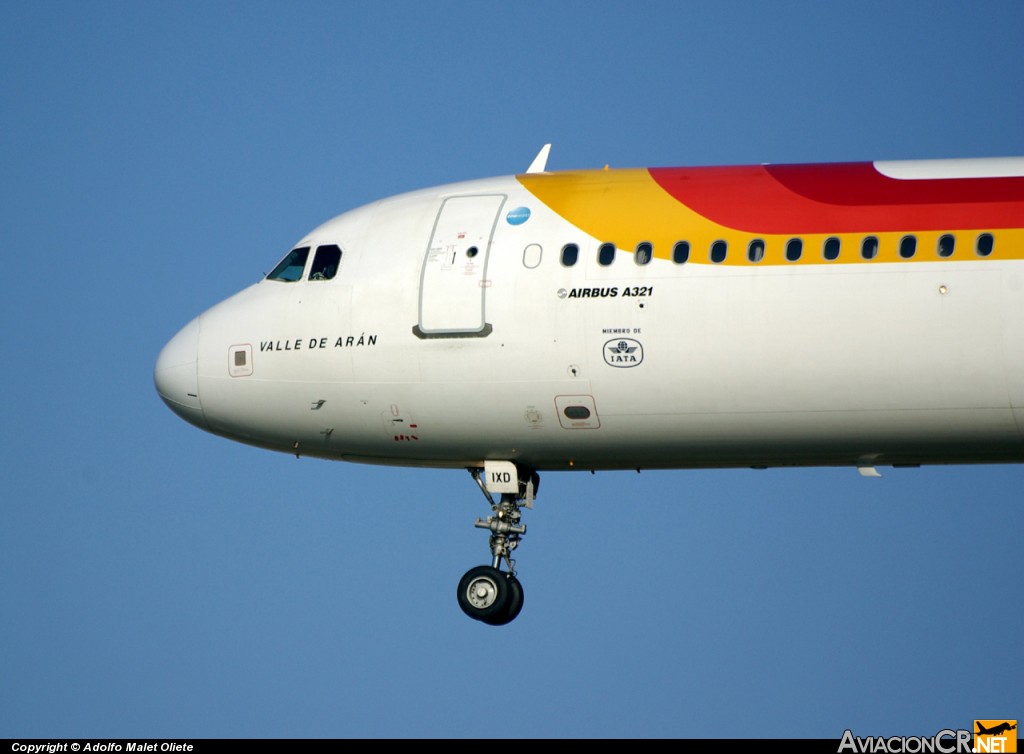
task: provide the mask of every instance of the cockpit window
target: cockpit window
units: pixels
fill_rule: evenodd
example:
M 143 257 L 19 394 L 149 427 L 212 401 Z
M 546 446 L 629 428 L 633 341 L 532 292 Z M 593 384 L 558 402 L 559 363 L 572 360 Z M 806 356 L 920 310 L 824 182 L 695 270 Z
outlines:
M 309 253 L 310 247 L 306 246 L 293 249 L 274 269 L 267 277 L 267 279 L 289 282 L 293 282 L 301 279 Z
M 311 267 L 309 277 L 310 280 L 328 280 L 333 279 L 337 272 L 342 255 L 342 251 L 339 246 L 333 244 L 318 246 Z

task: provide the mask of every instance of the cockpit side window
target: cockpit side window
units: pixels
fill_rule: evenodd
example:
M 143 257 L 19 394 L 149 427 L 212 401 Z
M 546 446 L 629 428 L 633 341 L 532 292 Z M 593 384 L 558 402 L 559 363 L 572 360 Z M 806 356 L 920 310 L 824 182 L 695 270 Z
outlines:
M 335 278 L 342 255 L 342 251 L 339 246 L 332 244 L 318 246 L 310 269 L 309 280 L 313 281 L 318 280 L 329 280 Z
M 276 266 L 272 272 L 267 275 L 267 279 L 288 282 L 293 282 L 301 279 L 309 253 L 311 247 L 306 246 L 296 248 L 290 251 L 288 255 Z

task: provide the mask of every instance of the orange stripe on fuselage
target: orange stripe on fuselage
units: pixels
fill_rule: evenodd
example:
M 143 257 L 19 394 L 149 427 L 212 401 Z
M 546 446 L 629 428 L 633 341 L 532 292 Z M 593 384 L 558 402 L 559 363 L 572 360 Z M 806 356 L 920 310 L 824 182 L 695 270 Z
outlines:
M 667 259 L 673 242 L 688 239 L 698 251 L 714 240 L 738 232 L 749 237 L 764 236 L 769 243 L 768 263 L 775 254 L 771 248 L 789 236 L 801 236 L 818 247 L 826 235 L 845 234 L 844 247 L 855 240 L 852 234 L 918 233 L 923 243 L 933 248 L 939 233 L 961 231 L 981 232 L 1024 227 L 1024 178 L 893 179 L 879 173 L 871 163 L 840 163 L 836 164 L 635 169 L 596 171 L 574 171 L 516 176 L 521 184 L 549 208 L 593 238 L 614 243 L 618 248 L 631 251 L 640 240 L 653 242 L 656 256 Z M 884 235 L 881 259 L 895 253 Z M 1021 249 L 1014 249 L 1011 256 L 1020 256 Z M 730 254 L 730 264 L 740 260 Z
M 673 197 L 651 179 L 646 169 L 622 169 L 610 171 L 571 171 L 542 174 L 528 174 L 516 176 L 521 184 L 549 208 L 581 231 L 602 242 L 611 242 L 621 249 L 633 249 L 640 240 L 653 242 L 656 256 L 667 258 L 672 243 L 681 239 L 693 240 L 720 234 L 721 228 Z M 581 241 L 567 236 L 563 242 Z

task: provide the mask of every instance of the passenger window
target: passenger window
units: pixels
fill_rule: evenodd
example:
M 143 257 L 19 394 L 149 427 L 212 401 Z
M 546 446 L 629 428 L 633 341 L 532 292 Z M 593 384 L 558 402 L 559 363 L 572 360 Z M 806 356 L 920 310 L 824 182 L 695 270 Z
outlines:
M 309 280 L 328 280 L 333 279 L 337 272 L 342 254 L 340 247 L 332 244 L 333 245 L 323 245 L 318 247 L 310 270 Z
M 911 235 L 903 237 L 900 242 L 899 249 L 899 254 L 902 259 L 911 259 L 916 253 L 916 237 Z
M 878 251 L 878 238 L 873 236 L 868 236 L 863 239 L 861 246 L 861 255 L 863 259 L 868 260 L 874 259 L 877 255 Z
M 603 266 L 608 266 L 614 261 L 616 246 L 612 243 L 604 243 L 600 245 L 598 252 L 598 263 Z
M 748 245 L 747 255 L 748 261 L 755 263 L 759 262 L 764 258 L 765 250 L 765 242 L 761 239 L 752 239 Z
M 823 257 L 828 261 L 834 261 L 839 257 L 841 246 L 841 240 L 837 237 L 830 237 L 825 240 L 823 248 Z
M 802 255 L 802 240 L 798 238 L 793 238 L 786 242 L 785 256 L 787 260 L 791 262 L 798 261 Z
M 955 239 L 953 235 L 949 234 L 944 234 L 938 239 L 937 248 L 938 257 L 947 258 L 953 255 L 955 247 Z
M 642 242 L 637 245 L 634 259 L 637 265 L 645 265 L 650 262 L 653 254 L 653 247 L 651 243 L 647 242 Z
M 984 233 L 978 236 L 976 244 L 976 252 L 979 256 L 984 257 L 988 256 L 992 253 L 994 245 L 994 239 L 991 233 Z
M 689 242 L 683 241 L 679 241 L 674 245 L 672 254 L 673 262 L 677 264 L 683 264 L 687 262 L 689 257 L 690 247 Z
M 534 269 L 540 265 L 542 258 L 542 247 L 538 244 L 529 244 L 524 248 L 523 259 L 524 266 L 529 269 Z
M 719 240 L 712 243 L 710 250 L 710 257 L 711 261 L 717 264 L 722 262 L 726 259 L 727 253 L 727 242 L 723 240 Z
M 301 279 L 309 253 L 310 247 L 306 246 L 296 248 L 289 252 L 287 256 L 277 265 L 271 273 L 267 275 L 267 279 L 288 282 L 293 282 Z
M 561 263 L 563 266 L 570 267 L 575 265 L 578 259 L 579 249 L 578 245 L 570 243 L 565 245 L 562 249 L 561 254 Z

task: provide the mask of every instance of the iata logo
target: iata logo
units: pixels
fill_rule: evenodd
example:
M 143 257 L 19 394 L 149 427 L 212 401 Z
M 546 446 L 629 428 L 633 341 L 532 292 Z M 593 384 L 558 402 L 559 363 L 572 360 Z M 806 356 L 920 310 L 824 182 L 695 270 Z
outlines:
M 614 367 L 623 368 L 635 367 L 643 361 L 643 347 L 639 341 L 624 338 L 607 342 L 604 346 L 604 358 L 607 364 Z

